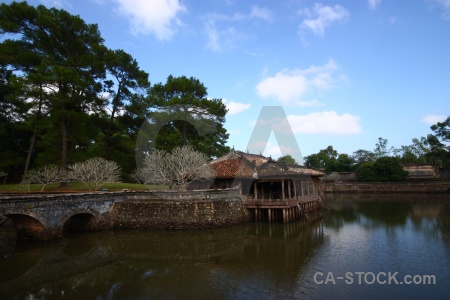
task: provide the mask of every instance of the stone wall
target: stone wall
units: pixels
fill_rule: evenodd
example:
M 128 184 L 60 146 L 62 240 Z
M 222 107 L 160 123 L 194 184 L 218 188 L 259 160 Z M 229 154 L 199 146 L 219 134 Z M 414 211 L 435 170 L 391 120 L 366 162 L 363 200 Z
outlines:
M 137 192 L 130 192 L 126 193 L 127 201 L 138 201 L 143 200 L 147 201 L 154 200 L 162 200 L 160 199 L 176 201 L 197 200 L 223 200 L 235 198 L 240 198 L 240 191 L 237 189 L 225 189 L 223 190 L 201 190 L 179 191 L 159 191 Z
M 386 183 L 361 183 L 357 182 L 351 183 L 322 183 L 321 188 L 324 193 L 441 193 L 450 192 L 450 182 L 446 181 L 438 182 L 429 182 L 408 182 Z
M 159 192 L 131 193 L 127 193 L 127 201 L 115 204 L 113 208 L 113 220 L 115 228 L 132 229 L 193 229 L 210 228 L 234 225 L 251 221 L 251 217 L 248 211 L 244 206 L 239 191 L 229 191 Z

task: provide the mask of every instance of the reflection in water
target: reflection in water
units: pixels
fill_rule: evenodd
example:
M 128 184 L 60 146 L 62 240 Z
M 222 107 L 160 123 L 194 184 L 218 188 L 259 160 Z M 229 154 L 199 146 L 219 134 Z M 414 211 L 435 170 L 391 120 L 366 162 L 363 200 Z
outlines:
M 2 255 L 0 262 L 0 295 L 5 298 L 123 299 L 128 298 L 213 299 L 306 298 L 377 298 L 385 297 L 386 293 L 391 297 L 445 297 L 450 291 L 447 283 L 450 275 L 450 200 L 431 201 L 390 199 L 381 202 L 376 198 L 351 199 L 344 197 L 326 199 L 333 210 L 322 217 L 317 214 L 315 222 L 297 222 L 286 224 L 253 223 L 227 228 L 186 231 L 116 231 L 80 234 L 44 244 L 32 244 L 19 247 L 11 254 Z M 366 284 L 347 285 L 343 282 L 318 286 L 314 281 L 314 273 L 319 272 L 332 272 L 337 276 L 359 271 L 372 272 L 397 272 L 401 275 L 434 274 L 437 278 L 437 285 L 421 286 Z

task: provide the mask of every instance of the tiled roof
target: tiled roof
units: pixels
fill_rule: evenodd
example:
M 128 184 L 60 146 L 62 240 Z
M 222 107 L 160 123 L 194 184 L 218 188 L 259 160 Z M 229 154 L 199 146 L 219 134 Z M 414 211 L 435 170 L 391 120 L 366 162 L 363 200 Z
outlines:
M 284 176 L 297 176 L 301 175 L 314 176 L 322 176 L 325 174 L 319 170 L 303 167 L 305 166 L 293 165 L 288 165 L 276 162 L 269 158 L 262 156 L 263 155 L 251 154 L 232 150 L 227 154 L 215 160 L 210 163 L 211 167 L 216 171 L 216 178 L 231 178 L 235 177 L 252 179 L 255 169 L 256 169 L 258 177 Z
M 214 161 L 210 163 L 211 167 L 215 170 L 216 174 L 216 178 L 231 178 L 235 177 L 246 178 L 251 178 L 253 172 L 252 168 L 248 164 L 248 163 L 244 161 L 240 158 L 230 158 L 226 160 Z
M 253 164 L 256 164 L 257 169 L 258 168 L 269 161 L 269 158 L 265 157 L 261 155 L 239 152 L 240 154 L 250 162 Z
M 289 165 L 288 167 L 290 172 L 291 172 L 303 175 L 318 176 L 324 176 L 325 174 L 325 173 L 317 169 L 312 168 L 308 168 L 304 166 L 296 165 Z
M 258 170 L 258 176 L 279 176 L 286 175 L 290 174 L 289 170 L 286 165 L 272 161 L 267 163 Z

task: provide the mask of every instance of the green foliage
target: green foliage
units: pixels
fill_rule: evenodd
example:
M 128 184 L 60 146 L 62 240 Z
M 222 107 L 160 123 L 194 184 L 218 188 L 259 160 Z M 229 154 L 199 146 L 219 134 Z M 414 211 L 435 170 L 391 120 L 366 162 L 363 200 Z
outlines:
M 403 170 L 403 167 L 399 158 L 395 157 L 382 157 L 378 159 L 374 162 L 374 167 L 381 181 L 391 181 L 395 182 L 404 180 L 407 176 L 408 172 Z
M 401 160 L 397 157 L 380 157 L 374 162 L 366 162 L 359 166 L 356 172 L 357 177 L 358 181 L 365 182 L 396 182 L 404 180 L 407 176 L 408 172 L 403 170 L 403 165 L 402 167 Z
M 176 147 L 189 145 L 196 150 L 206 154 L 210 157 L 218 157 L 229 151 L 229 147 L 225 146 L 227 140 L 229 135 L 223 126 L 227 109 L 221 99 L 208 99 L 206 87 L 197 79 L 193 77 L 188 78 L 184 76 L 178 77 L 169 76 L 165 84 L 159 83 L 153 86 L 149 91 L 149 98 L 155 109 L 150 116 L 155 125 L 155 137 L 157 134 L 156 148 L 161 150 L 170 151 Z
M 353 158 L 346 154 L 339 154 L 331 145 L 324 149 L 320 150 L 319 153 L 310 155 L 305 157 L 305 161 L 306 165 L 310 167 L 321 168 L 325 169 L 326 172 L 344 172 L 353 170 L 354 162 Z
M 294 158 L 290 155 L 284 155 L 286 156 L 282 156 L 277 159 L 277 162 L 288 164 L 293 164 L 291 165 L 298 164 Z
M 355 172 L 357 177 L 357 180 L 363 182 L 376 182 L 380 181 L 378 177 L 378 175 L 374 167 L 374 162 L 363 162 L 356 170 Z
M 437 124 L 433 125 L 430 127 L 435 133 L 438 138 L 445 142 L 450 142 L 450 117 L 446 117 L 448 118 L 446 120 L 442 122 L 438 122 Z
M 41 167 L 51 163 L 57 163 L 64 169 L 67 164 L 74 163 L 96 156 L 117 160 L 122 168 L 124 174 L 128 174 L 136 167 L 134 157 L 136 138 L 141 125 L 148 116 L 150 104 L 143 94 L 149 87 L 148 74 L 140 69 L 136 61 L 128 54 L 122 50 L 110 50 L 105 47 L 97 25 L 87 24 L 78 16 L 74 16 L 63 10 L 41 6 L 33 7 L 24 2 L 18 3 L 0 4 L 0 32 L 5 38 L 0 41 L 0 134 L 0 157 L 0 167 L 8 172 L 8 181 L 16 182 L 24 178 L 28 168 Z
M 9 5 L 4 4 L 0 5 L 0 29 L 2 33 L 10 33 L 14 39 L 6 39 L 0 45 L 0 49 L 5 54 L 2 58 L 2 63 L 18 71 L 29 85 L 45 86 L 49 92 L 44 105 L 49 108 L 49 118 L 54 128 L 59 131 L 60 135 L 53 135 L 54 139 L 47 141 L 54 145 L 60 145 L 61 168 L 65 169 L 67 165 L 69 149 L 80 142 L 87 142 L 88 136 L 84 121 L 88 114 L 100 110 L 104 104 L 103 99 L 97 96 L 102 87 L 99 81 L 105 77 L 105 66 L 103 56 L 107 53 L 96 24 L 86 24 L 80 17 L 71 15 L 66 11 L 53 8 L 49 9 L 41 5 L 36 7 L 30 6 L 25 2 L 19 3 L 14 2 Z
M 356 165 L 359 166 L 366 162 L 374 162 L 375 160 L 375 156 L 373 152 L 366 150 L 360 149 L 354 152 L 352 157 Z

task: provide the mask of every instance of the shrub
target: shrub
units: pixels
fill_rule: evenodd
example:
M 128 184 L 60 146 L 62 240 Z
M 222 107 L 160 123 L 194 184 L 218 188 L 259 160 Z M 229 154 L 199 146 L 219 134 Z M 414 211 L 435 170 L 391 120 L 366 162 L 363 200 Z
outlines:
M 367 162 L 362 164 L 356 171 L 358 181 L 363 182 L 396 182 L 404 180 L 407 176 L 408 172 L 403 170 L 403 167 L 399 158 L 395 157 L 380 157 L 374 162 Z
M 375 182 L 379 181 L 377 173 L 374 166 L 374 162 L 365 162 L 360 165 L 356 171 L 357 180 L 361 182 Z
M 97 190 L 106 183 L 118 182 L 122 181 L 120 179 L 121 171 L 119 166 L 113 161 L 109 161 L 103 158 L 99 157 L 94 157 L 83 162 L 79 162 L 69 166 L 70 171 L 68 174 L 69 179 L 73 181 L 79 181 L 84 183 L 89 190 Z
M 40 191 L 43 191 L 47 185 L 57 182 L 61 181 L 65 181 L 65 176 L 60 170 L 58 166 L 54 165 L 48 165 L 39 169 L 30 171 L 22 182 L 23 187 L 29 191 L 30 185 L 31 183 L 43 185 Z

